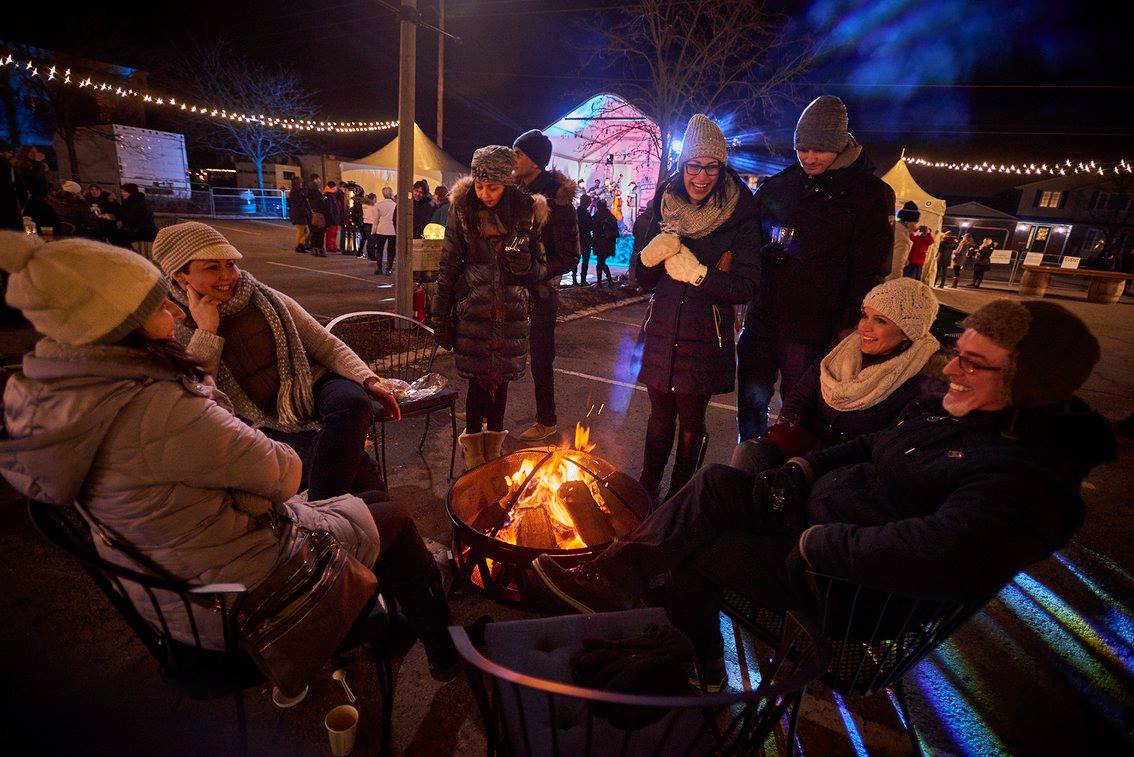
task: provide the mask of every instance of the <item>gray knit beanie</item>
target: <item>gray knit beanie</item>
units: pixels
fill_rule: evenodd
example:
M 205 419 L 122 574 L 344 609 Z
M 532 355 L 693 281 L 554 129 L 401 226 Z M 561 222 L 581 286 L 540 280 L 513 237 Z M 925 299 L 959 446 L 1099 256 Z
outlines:
M 803 111 L 795 128 L 794 146 L 796 150 L 807 149 L 829 152 L 841 152 L 847 145 L 849 139 L 847 110 L 843 102 L 835 96 L 823 95 L 812 101 Z
M 474 152 L 471 163 L 471 174 L 475 180 L 494 184 L 513 185 L 515 181 L 514 174 L 516 163 L 515 154 L 511 148 L 499 145 L 490 145 L 478 149 Z
M 158 230 L 152 246 L 152 259 L 166 275 L 171 275 L 193 260 L 238 260 L 244 256 L 218 231 L 205 223 L 191 221 L 172 225 Z
M 690 119 L 684 134 L 678 164 L 684 164 L 692 159 L 700 157 L 712 157 L 727 166 L 728 161 L 726 140 L 719 126 L 703 114 L 695 114 Z
M 930 330 L 939 310 L 939 303 L 931 288 L 918 280 L 903 277 L 887 281 L 871 289 L 864 298 L 863 305 L 871 307 L 896 324 L 909 340 L 916 340 L 926 335 Z

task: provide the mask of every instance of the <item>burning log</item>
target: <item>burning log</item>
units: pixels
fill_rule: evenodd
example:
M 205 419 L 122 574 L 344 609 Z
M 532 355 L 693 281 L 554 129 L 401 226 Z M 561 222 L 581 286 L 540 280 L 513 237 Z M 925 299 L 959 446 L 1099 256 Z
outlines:
M 555 537 L 551 518 L 546 509 L 542 507 L 533 507 L 519 510 L 514 515 L 519 519 L 516 543 L 523 546 L 554 549 L 558 546 Z
M 610 513 L 615 533 L 621 536 L 636 528 L 647 514 L 646 512 L 637 512 L 626 504 L 626 502 L 637 503 L 641 501 L 641 485 L 634 479 L 621 471 L 616 471 L 605 479 L 605 483 L 611 491 L 612 496 L 605 496 L 603 503 Z
M 471 523 L 474 529 L 485 534 L 495 533 L 507 521 L 508 510 L 505 504 L 507 497 L 505 500 L 488 503 L 479 511 Z
M 569 514 L 576 530 L 587 546 L 596 546 L 614 541 L 615 533 L 607 517 L 593 497 L 589 487 L 584 481 L 567 481 L 558 488 L 558 496 Z

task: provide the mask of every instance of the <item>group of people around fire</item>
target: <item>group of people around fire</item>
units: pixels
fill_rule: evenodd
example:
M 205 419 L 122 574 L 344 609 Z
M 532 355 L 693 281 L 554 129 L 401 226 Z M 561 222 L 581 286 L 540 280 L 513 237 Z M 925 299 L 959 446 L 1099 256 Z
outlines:
M 1099 343 L 1077 316 L 1050 301 L 993 300 L 966 317 L 955 345 L 943 346 L 933 332 L 939 306 L 934 292 L 914 275 L 892 277 L 894 196 L 850 131 L 843 102 L 824 95 L 805 108 L 795 130 L 796 163 L 751 192 L 729 161 L 728 141 L 718 125 L 700 113 L 688 121 L 676 167 L 635 222 L 634 279 L 652 293 L 641 328 L 639 379 L 650 401 L 639 478 L 653 505 L 643 524 L 577 568 L 543 555 L 532 566 L 549 593 L 581 612 L 639 607 L 655 595 L 646 589 L 664 578 L 672 619 L 694 642 L 700 679 L 712 689 L 724 680 L 723 647 L 713 598 L 722 587 L 741 591 L 771 609 L 813 610 L 810 571 L 886 589 L 941 598 L 988 597 L 1018 571 L 1065 545 L 1085 515 L 1078 487 L 1091 467 L 1115 454 L 1108 424 L 1074 395 L 1099 359 Z M 364 442 L 376 412 L 396 420 L 400 405 L 388 384 L 288 295 L 266 286 L 238 265 L 243 255 L 219 231 L 202 222 L 163 227 L 153 241 L 152 260 L 81 237 L 55 241 L 7 232 L 0 240 L 0 267 L 10 274 L 7 296 L 43 336 L 5 387 L 0 473 L 26 495 L 61 507 L 74 503 L 153 562 L 191 583 L 233 582 L 256 588 L 294 551 L 301 529 L 328 530 L 394 596 L 424 645 L 432 675 L 448 681 L 458 670 L 440 574 L 404 502 L 396 502 Z M 439 281 L 429 312 L 437 343 L 453 352 L 456 372 L 467 383 L 461 453 L 469 469 L 504 453 L 509 389 L 531 366 L 536 420 L 518 439 L 541 443 L 558 431 L 554 375 L 557 287 L 589 243 L 598 246 L 597 219 L 575 205 L 579 185 L 551 167 L 551 141 L 534 129 L 512 143 L 476 149 L 469 174 L 447 191 Z M 333 252 L 345 212 L 340 187 L 317 176 L 292 188 L 297 251 Z M 735 392 L 739 441 L 729 465 L 705 463 L 710 398 Z M 358 199 L 382 271 L 382 248 L 393 235 L 393 197 Z M 414 185 L 414 231 L 437 217 L 427 184 Z M 105 559 L 131 566 L 130 558 L 96 542 Z M 770 424 L 769 407 L 777 387 L 783 407 Z M 358 618 L 340 617 L 343 635 Z

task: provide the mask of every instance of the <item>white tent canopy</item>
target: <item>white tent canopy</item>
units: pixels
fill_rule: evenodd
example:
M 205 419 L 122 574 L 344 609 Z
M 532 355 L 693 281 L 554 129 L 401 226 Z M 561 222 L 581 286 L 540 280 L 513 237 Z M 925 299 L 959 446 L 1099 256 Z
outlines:
M 943 219 L 946 209 L 946 202 L 927 193 L 914 179 L 905 161 L 904 155 L 880 178 L 895 191 L 895 213 L 909 201 L 914 201 L 920 212 L 919 224 L 927 226 L 932 232 L 935 240 L 939 239 Z M 895 223 L 895 236 L 893 270 L 899 276 L 911 246 L 908 237 L 908 231 Z M 936 267 L 936 243 L 930 248 L 922 273 L 922 280 L 932 282 Z
M 543 130 L 552 143 L 552 166 L 576 180 L 582 179 L 588 187 L 597 179 L 604 183 L 607 179 L 617 183 L 621 176 L 623 193 L 631 180 L 637 184 L 643 201 L 652 196 L 661 154 L 660 130 L 655 122 L 617 95 L 610 93 L 599 93 L 588 99 Z
M 340 162 L 342 180 L 358 182 L 366 191 L 381 195 L 381 188 L 387 185 L 396 190 L 398 141 L 397 137 L 377 151 L 356 161 Z M 431 190 L 440 183 L 450 187 L 461 177 L 468 173 L 468 168 L 443 151 L 427 137 L 418 125 L 414 124 L 414 180 L 425 179 L 429 184 Z

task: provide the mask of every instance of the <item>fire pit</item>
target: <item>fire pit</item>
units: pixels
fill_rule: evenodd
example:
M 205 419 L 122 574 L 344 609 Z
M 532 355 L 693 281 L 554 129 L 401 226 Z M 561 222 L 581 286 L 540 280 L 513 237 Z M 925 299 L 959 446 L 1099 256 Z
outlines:
M 586 428 L 576 429 L 576 449 L 548 447 L 523 449 L 490 461 L 463 474 L 450 489 L 446 506 L 454 527 L 452 555 L 461 577 L 499 601 L 530 606 L 542 603 L 529 563 L 540 554 L 562 555 L 564 564 L 578 563 L 636 527 L 649 510 L 649 497 L 638 482 L 593 453 Z

